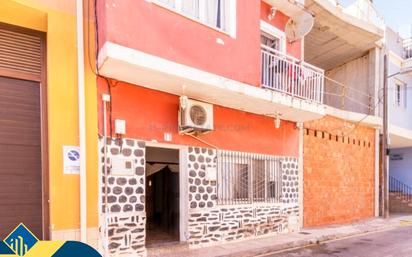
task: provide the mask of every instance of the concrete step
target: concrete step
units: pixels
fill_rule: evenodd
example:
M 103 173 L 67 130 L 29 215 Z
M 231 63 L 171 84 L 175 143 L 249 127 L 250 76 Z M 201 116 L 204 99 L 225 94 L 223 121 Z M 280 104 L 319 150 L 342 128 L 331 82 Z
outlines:
M 412 213 L 412 202 L 407 200 L 403 199 L 403 197 L 398 195 L 399 194 L 391 193 L 389 197 L 389 202 L 390 212 L 397 213 Z
M 147 251 L 147 255 L 153 257 L 168 255 L 174 253 L 185 251 L 189 250 L 189 245 L 188 243 L 180 242 L 172 242 L 168 243 L 154 244 L 146 246 Z

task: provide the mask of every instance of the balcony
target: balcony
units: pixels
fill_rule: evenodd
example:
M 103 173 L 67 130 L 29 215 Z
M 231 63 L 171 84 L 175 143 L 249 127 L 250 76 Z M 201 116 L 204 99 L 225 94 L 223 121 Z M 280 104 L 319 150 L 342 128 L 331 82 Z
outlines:
M 99 71 L 101 75 L 140 86 L 176 95 L 185 95 L 191 98 L 210 103 L 251 113 L 273 117 L 278 114 L 282 119 L 297 122 L 305 122 L 322 118 L 325 114 L 325 107 L 322 102 L 321 94 L 323 85 L 323 71 L 290 57 L 271 51 L 261 52 L 266 60 L 262 64 L 267 63 L 265 75 L 264 88 L 248 84 L 169 60 L 135 49 L 107 41 L 99 52 L 98 61 Z M 274 64 L 277 59 L 283 67 L 278 69 L 269 64 L 270 60 Z M 283 77 L 283 86 L 279 83 Z M 280 71 L 278 78 L 276 76 L 278 70 Z M 259 65 L 255 70 L 260 70 Z
M 272 48 L 262 45 L 261 47 L 262 73 L 261 84 L 262 82 L 262 87 L 283 93 L 290 96 L 308 101 L 323 104 L 324 76 L 324 71 L 321 69 L 282 53 Z
M 341 110 L 358 113 L 369 114 L 373 114 L 375 110 L 375 102 L 374 95 L 360 89 L 352 87 L 340 82 L 327 77 L 322 69 L 309 64 L 287 55 L 272 48 L 262 45 L 261 47 L 262 73 L 261 82 L 263 88 L 268 89 L 285 94 L 293 98 L 326 105 Z
M 304 52 L 305 60 L 310 63 L 327 71 L 345 64 L 355 59 L 363 56 L 371 49 L 376 48 L 376 43 L 384 36 L 384 32 L 381 26 L 382 22 L 378 15 L 373 11 L 372 7 L 364 11 L 359 4 L 352 7 L 354 8 L 345 10 L 334 1 L 326 0 L 305 0 L 305 8 L 315 16 L 315 23 L 313 28 L 305 38 L 304 43 Z M 356 1 L 359 3 L 365 3 L 365 1 Z M 371 6 L 368 3 L 365 7 Z
M 345 111 L 356 113 L 371 115 L 375 115 L 375 110 L 380 102 L 376 99 L 372 89 L 366 88 L 359 88 L 358 89 L 359 85 L 349 84 L 342 83 L 326 76 L 325 78 L 324 99 L 324 104 L 333 108 Z

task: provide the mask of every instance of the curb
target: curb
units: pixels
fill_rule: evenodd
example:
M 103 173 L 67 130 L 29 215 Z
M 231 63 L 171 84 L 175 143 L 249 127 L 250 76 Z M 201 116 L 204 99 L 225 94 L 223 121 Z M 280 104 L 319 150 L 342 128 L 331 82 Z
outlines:
M 262 248 L 252 250 L 235 252 L 229 254 L 221 255 L 216 256 L 218 257 L 251 257 L 270 254 L 274 254 L 285 251 L 297 249 L 313 245 L 319 244 L 324 242 L 337 240 L 374 233 L 383 232 L 391 230 L 402 227 L 411 226 L 411 224 L 407 225 L 398 224 L 394 224 L 386 227 L 382 227 L 377 226 L 370 229 L 361 230 L 357 232 L 341 233 L 319 236 L 314 238 L 306 239 L 302 239 L 290 242 L 285 243 Z

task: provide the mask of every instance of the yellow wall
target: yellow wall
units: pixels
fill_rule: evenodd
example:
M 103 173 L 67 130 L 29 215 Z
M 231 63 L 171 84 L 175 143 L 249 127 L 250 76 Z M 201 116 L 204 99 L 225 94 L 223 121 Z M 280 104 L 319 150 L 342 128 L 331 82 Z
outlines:
M 42 31 L 47 33 L 47 88 L 49 157 L 50 191 L 50 222 L 52 230 L 78 229 L 80 222 L 79 197 L 79 175 L 63 175 L 62 145 L 79 145 L 78 130 L 77 71 L 77 64 L 75 0 L 0 0 L 0 22 L 11 24 Z M 86 105 L 87 133 L 87 174 L 88 227 L 98 227 L 98 208 L 97 139 L 97 106 L 96 79 L 90 68 L 89 62 L 86 60 Z M 87 56 L 87 44 L 85 44 L 86 54 Z M 90 41 L 93 50 L 93 40 Z

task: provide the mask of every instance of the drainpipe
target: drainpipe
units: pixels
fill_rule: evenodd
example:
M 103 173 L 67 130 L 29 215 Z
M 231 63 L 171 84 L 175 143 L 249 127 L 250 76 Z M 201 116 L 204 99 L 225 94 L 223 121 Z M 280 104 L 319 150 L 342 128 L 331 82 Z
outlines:
M 376 128 L 375 133 L 375 177 L 374 181 L 375 185 L 375 217 L 379 217 L 379 193 L 380 183 L 379 185 L 380 177 L 380 129 L 378 128 Z
M 304 177 L 304 166 L 303 168 L 304 160 L 304 127 L 302 122 L 299 122 L 295 124 L 299 131 L 299 145 L 298 150 L 299 148 L 298 164 L 299 184 L 299 193 L 298 191 L 299 199 L 299 221 L 300 221 L 299 225 L 300 229 L 302 229 L 304 224 L 304 197 L 303 193 L 304 193 L 303 189 Z
M 77 57 L 78 79 L 78 104 L 79 126 L 79 136 L 80 158 L 80 238 L 82 242 L 87 243 L 87 221 L 86 184 L 86 137 L 85 133 L 86 128 L 85 111 L 85 81 L 84 62 L 84 58 L 83 19 L 83 4 L 82 0 L 76 0 L 76 21 L 77 29 L 76 33 L 77 37 Z

